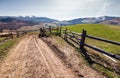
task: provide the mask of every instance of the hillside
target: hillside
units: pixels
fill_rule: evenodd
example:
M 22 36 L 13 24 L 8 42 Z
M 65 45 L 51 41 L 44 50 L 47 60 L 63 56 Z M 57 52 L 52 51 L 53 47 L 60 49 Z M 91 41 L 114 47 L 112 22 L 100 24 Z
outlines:
M 72 30 L 72 31 L 81 33 L 84 28 L 86 30 L 88 35 L 90 35 L 98 37 L 107 39 L 115 41 L 120 42 L 120 30 L 119 32 L 120 27 L 118 26 L 105 25 L 101 24 L 79 24 L 77 25 L 65 26 L 65 28 Z M 88 39 L 85 41 L 91 45 L 96 46 L 105 50 L 109 52 L 116 53 L 116 54 L 120 54 L 119 51 L 120 53 L 120 47 L 118 46 L 113 45 L 98 41 L 90 39 Z
M 54 23 L 52 24 L 59 22 L 58 20 L 52 19 L 45 17 L 34 17 L 36 16 L 31 17 L 27 16 L 25 17 L 19 16 L 19 17 L 5 16 L 0 16 L 0 29 L 16 29 L 20 28 L 24 26 L 31 26 L 39 24 L 50 23 Z
M 49 18 L 45 17 L 41 17 L 31 16 L 33 17 L 28 16 L 22 17 L 24 16 L 15 16 L 17 17 L 13 16 L 0 16 L 0 19 L 9 18 L 20 20 L 28 21 L 41 22 L 46 22 L 50 23 L 53 22 L 51 23 L 59 22 L 59 20 Z
M 97 24 L 76 24 L 78 25 L 65 26 L 65 28 L 67 28 L 73 31 L 77 32 L 81 32 L 83 28 L 84 29 L 87 30 L 87 34 L 91 35 L 105 38 L 117 41 L 120 41 L 119 38 L 120 40 L 119 33 L 120 35 L 120 31 L 117 30 L 120 30 L 115 28 L 118 27 L 118 26 L 115 27 L 114 25 L 114 29 L 110 26 L 109 25 Z M 113 34 L 114 34 L 114 35 L 113 36 Z
M 51 23 L 52 21 L 52 23 L 56 22 L 60 22 L 57 20 L 45 17 L 37 17 L 33 16 L 31 17 L 27 16 L 25 17 L 19 16 L 21 17 L 14 17 L 17 19 L 24 20 L 28 20 L 38 22 L 46 22 Z
M 116 25 L 120 25 L 120 18 L 115 18 L 115 19 L 103 21 L 104 22 L 100 22 L 100 24 L 107 24 Z
M 114 19 L 119 19 L 119 17 L 106 16 L 103 16 L 99 17 L 94 17 L 80 18 L 67 21 L 69 24 L 74 24 L 72 25 L 77 24 L 94 24 L 106 21 Z M 113 21 L 114 23 L 114 20 Z M 105 22 L 105 24 L 106 24 L 106 23 Z
M 120 25 L 120 17 L 103 16 L 101 17 L 94 17 L 80 18 L 76 19 L 68 20 L 61 21 L 45 17 L 39 17 L 31 16 L 33 17 L 27 16 L 23 17 L 23 16 L 16 17 L 8 16 L 0 16 L 0 29 L 7 29 L 5 28 L 10 29 L 17 29 L 23 26 L 31 26 L 42 23 L 52 23 L 54 24 L 63 26 L 68 25 L 83 24 L 99 24 L 97 23 L 104 24 L 109 24 L 116 25 Z
M 13 29 L 17 29 L 23 26 L 30 26 L 38 24 L 39 23 L 28 20 L 27 21 L 23 20 L 19 20 L 15 18 L 9 17 L 5 18 L 1 18 L 0 21 L 0 29 L 8 29 L 12 30 Z

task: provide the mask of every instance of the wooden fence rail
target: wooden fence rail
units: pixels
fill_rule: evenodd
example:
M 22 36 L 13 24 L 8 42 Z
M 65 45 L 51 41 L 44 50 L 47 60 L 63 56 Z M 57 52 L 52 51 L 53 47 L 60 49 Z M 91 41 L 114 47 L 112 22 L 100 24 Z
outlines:
M 56 27 L 53 27 L 49 26 L 49 29 L 48 29 L 51 35 L 52 31 L 53 28 L 55 31 L 55 28 L 57 29 L 56 30 L 57 34 L 62 37 L 62 35 L 65 35 L 63 37 L 65 40 L 69 40 L 68 39 L 72 41 L 74 43 L 80 47 L 80 49 L 83 49 L 84 47 L 85 46 L 94 50 L 98 52 L 106 55 L 110 57 L 114 58 L 118 60 L 120 60 L 120 56 L 115 54 L 113 54 L 109 52 L 103 50 L 99 48 L 89 45 L 86 43 L 85 42 L 86 38 L 94 39 L 100 41 L 112 44 L 119 46 L 120 46 L 120 42 L 117 42 L 109 40 L 102 38 L 92 36 L 88 35 L 87 36 L 87 31 L 83 30 L 82 33 L 79 33 L 73 32 L 67 29 L 62 29 L 61 25 L 59 28 L 58 26 Z
M 97 37 L 86 35 L 86 37 L 97 40 L 109 43 L 113 44 L 118 45 L 120 46 L 120 42 L 117 42 L 105 39 Z

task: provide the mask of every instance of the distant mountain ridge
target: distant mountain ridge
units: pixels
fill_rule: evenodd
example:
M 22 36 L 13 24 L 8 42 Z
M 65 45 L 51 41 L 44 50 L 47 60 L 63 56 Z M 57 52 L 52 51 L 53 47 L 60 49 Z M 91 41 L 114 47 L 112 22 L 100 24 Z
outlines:
M 97 17 L 80 18 L 76 19 L 68 20 L 61 21 L 45 17 L 39 17 L 31 16 L 33 17 L 25 16 L 26 17 L 21 16 L 17 17 L 9 16 L 0 16 L 0 29 L 5 29 L 3 28 L 11 29 L 15 29 L 19 28 L 23 26 L 30 26 L 42 23 L 53 23 L 59 25 L 65 25 L 63 26 L 67 25 L 82 24 L 109 24 L 116 25 L 120 25 L 120 17 L 105 16 Z
M 29 20 L 39 22 L 60 22 L 57 20 L 45 17 L 16 17 L 16 19 L 25 20 Z
M 4 29 L 8 29 L 12 30 L 17 29 L 23 26 L 30 26 L 38 24 L 38 22 L 27 20 L 19 20 L 15 18 L 11 17 L 6 17 L 4 18 L 0 18 L 0 30 Z
M 40 22 L 60 22 L 57 20 L 45 17 L 39 17 L 31 16 L 33 17 L 27 16 L 24 17 L 22 16 L 15 17 L 11 16 L 0 16 L 0 19 L 7 18 L 13 18 L 19 20 L 31 21 Z
M 87 24 L 87 23 L 91 24 L 95 24 L 105 21 L 115 19 L 120 19 L 120 17 L 115 17 L 107 16 L 104 16 L 100 17 L 96 17 L 84 18 L 80 18 L 67 21 L 69 24 Z
M 45 17 L 31 17 L 27 16 L 23 17 L 21 16 L 17 17 L 9 16 L 0 16 L 0 30 L 4 29 L 8 29 L 12 30 L 15 29 L 15 30 L 24 26 L 31 26 L 36 25 L 40 23 L 55 23 L 60 21 L 52 19 Z
M 90 23 L 94 24 L 109 20 L 116 19 L 120 19 L 120 17 L 108 16 L 94 17 L 80 18 L 69 20 L 60 21 L 58 20 L 45 17 L 39 17 L 31 16 L 33 17 L 27 16 L 23 17 L 23 16 L 16 17 L 4 16 L 0 16 L 0 19 L 7 18 L 9 17 L 12 18 L 20 20 L 28 21 L 41 22 L 55 23 L 62 25 L 66 25 L 77 24 L 85 24 Z

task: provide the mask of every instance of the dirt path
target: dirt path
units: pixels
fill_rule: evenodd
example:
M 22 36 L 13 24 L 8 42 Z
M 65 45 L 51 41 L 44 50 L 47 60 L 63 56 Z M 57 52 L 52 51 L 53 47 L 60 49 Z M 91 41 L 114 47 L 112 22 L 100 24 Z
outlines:
M 74 72 L 69 68 L 67 68 L 59 57 L 57 57 L 53 51 L 53 50 L 50 49 L 47 44 L 46 44 L 40 39 L 39 39 L 35 36 L 31 36 L 29 37 L 28 37 L 24 39 L 12 50 L 11 51 L 7 58 L 5 60 L 0 67 L 0 78 L 78 78 L 80 77 L 76 76 Z

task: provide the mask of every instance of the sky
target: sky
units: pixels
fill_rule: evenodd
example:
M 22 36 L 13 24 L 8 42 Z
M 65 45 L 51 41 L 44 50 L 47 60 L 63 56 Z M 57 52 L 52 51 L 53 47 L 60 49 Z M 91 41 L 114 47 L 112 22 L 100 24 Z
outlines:
M 105 15 L 110 16 L 119 16 L 120 18 L 120 0 L 0 0 L 0 16 L 33 16 L 46 17 L 54 19 L 63 20 L 68 20 L 78 18 L 88 17 L 92 17 L 105 16 Z

